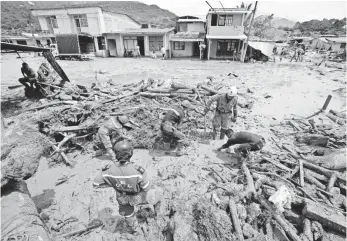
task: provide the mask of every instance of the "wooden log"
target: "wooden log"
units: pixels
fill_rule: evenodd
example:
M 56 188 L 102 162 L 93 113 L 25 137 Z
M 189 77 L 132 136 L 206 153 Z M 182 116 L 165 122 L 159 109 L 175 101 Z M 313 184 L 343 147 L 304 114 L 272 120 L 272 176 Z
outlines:
M 304 143 L 305 144 L 314 146 L 327 147 L 330 138 L 327 136 L 312 134 L 300 134 L 296 136 L 296 141 L 300 143 Z
M 280 214 L 278 214 L 272 206 L 268 202 L 265 198 L 258 194 L 257 196 L 256 194 L 256 198 L 260 203 L 263 207 L 269 211 L 272 216 L 278 223 L 288 235 L 292 240 L 297 241 L 301 241 L 300 237 L 297 234 L 296 230 L 293 230 L 288 224 L 285 219 L 282 218 Z
M 153 93 L 176 93 L 189 94 L 193 94 L 195 93 L 191 90 L 179 89 L 181 90 L 165 89 L 160 89 L 156 88 L 158 89 L 149 89 L 146 91 Z
M 330 95 L 328 95 L 328 96 L 322 108 L 323 109 L 321 109 L 317 112 L 313 114 L 312 115 L 305 118 L 306 119 L 312 118 L 312 117 L 317 115 L 325 111 L 327 108 L 331 100 L 332 96 Z
M 323 189 L 326 187 L 316 179 L 309 174 L 309 173 L 305 171 L 304 173 L 305 173 L 304 177 L 306 181 L 307 180 L 310 183 L 315 185 L 320 188 Z
M 347 119 L 341 118 L 340 118 L 332 114 L 328 113 L 325 115 L 330 119 L 336 123 L 340 125 L 345 125 L 347 121 L 345 120 Z
M 204 85 L 200 85 L 200 88 L 204 90 L 205 90 L 213 95 L 218 94 L 219 94 L 219 92 L 210 88 L 208 88 L 208 87 Z
M 289 122 L 288 120 L 288 124 L 292 126 L 295 130 L 300 131 L 302 131 L 301 127 L 296 123 L 290 120 Z
M 58 152 L 62 157 L 67 165 L 72 166 L 74 165 L 70 162 L 70 161 L 66 154 L 63 152 L 59 152 L 58 147 L 54 145 L 52 145 L 52 146 L 54 150 L 54 152 Z
M 53 52 L 47 51 L 42 53 L 43 55 L 47 60 L 56 72 L 57 72 L 64 82 L 68 81 L 69 83 L 70 81 L 69 79 L 63 70 L 60 66 L 56 61 L 52 53 Z
M 104 104 L 109 103 L 115 101 L 131 96 L 135 95 L 139 93 L 139 91 L 134 91 L 136 92 L 132 92 L 121 96 L 119 96 L 115 98 L 113 98 L 109 100 L 107 100 L 101 103 Z
M 304 172 L 303 161 L 301 160 L 299 160 L 299 164 L 300 180 L 300 186 L 303 187 L 304 187 Z
M 319 174 L 316 172 L 309 170 L 304 170 L 306 171 L 312 176 L 316 178 L 318 180 L 323 183 L 327 183 L 328 181 L 328 179 L 325 175 Z
M 38 107 L 31 108 L 24 110 L 24 112 L 28 111 L 37 110 L 52 106 L 57 105 L 73 105 L 77 103 L 77 101 L 59 101 L 57 102 L 50 103 L 43 105 L 42 105 Z
M 262 160 L 264 160 L 271 163 L 281 169 L 289 172 L 292 172 L 292 169 L 291 169 L 286 166 L 282 164 L 268 159 L 264 157 L 262 157 Z
M 56 128 L 51 128 L 50 130 L 54 132 L 79 132 L 77 131 L 92 129 L 97 127 L 96 123 L 86 126 L 84 125 L 78 126 L 71 126 Z
M 308 168 L 309 169 L 313 170 L 319 173 L 323 174 L 328 177 L 330 178 L 330 176 L 335 172 L 322 167 L 316 165 L 308 162 L 306 161 L 304 161 L 304 167 Z M 346 177 L 343 175 L 339 175 L 337 172 L 337 180 L 343 182 L 345 185 L 346 183 Z M 323 189 L 325 189 L 324 187 Z
M 171 83 L 171 88 L 176 89 L 193 89 L 196 87 L 188 84 L 186 84 L 174 81 Z
M 309 219 L 305 218 L 303 222 L 303 235 L 306 239 L 305 240 L 309 241 L 313 241 L 313 233 L 311 229 L 311 221 Z
M 324 227 L 329 228 L 335 230 L 344 234 L 346 234 L 346 221 L 345 216 L 332 209 L 325 206 L 319 205 L 318 203 L 308 202 L 307 202 L 303 210 L 303 214 L 304 216 L 316 221 L 320 222 Z
M 337 176 L 336 173 L 332 173 L 331 177 L 330 178 L 327 186 L 326 189 L 327 192 L 331 192 L 331 190 L 335 184 L 336 180 L 337 180 Z
M 8 89 L 14 89 L 22 87 L 25 87 L 21 84 L 19 85 L 8 86 Z
M 242 164 L 241 169 L 243 172 L 246 179 L 247 184 L 246 186 L 246 190 L 242 192 L 239 196 L 240 196 L 240 199 L 238 200 L 242 200 L 244 198 L 250 198 L 257 193 L 256 192 L 256 191 L 253 178 L 247 166 L 245 160 Z
M 84 228 L 78 229 L 80 230 L 69 232 L 71 233 L 63 234 L 62 237 L 67 238 L 71 236 L 77 235 L 86 232 L 95 228 L 97 228 L 103 225 L 103 223 L 102 222 L 98 222 L 98 223 Z
M 301 226 L 303 222 L 301 215 L 298 214 L 293 212 L 292 210 L 285 209 L 283 213 L 284 217 L 290 222 L 295 224 Z
M 243 232 L 241 226 L 241 225 L 237 211 L 237 207 L 233 199 L 231 197 L 229 200 L 230 215 L 235 229 L 237 240 L 240 241 L 244 241 Z
M 343 112 L 338 112 L 334 110 L 332 110 L 332 109 L 328 112 L 340 118 L 345 118 L 346 120 L 346 114 L 342 113 Z
M 322 189 L 318 188 L 317 189 L 317 190 L 329 197 L 334 197 L 334 194 L 328 192 Z

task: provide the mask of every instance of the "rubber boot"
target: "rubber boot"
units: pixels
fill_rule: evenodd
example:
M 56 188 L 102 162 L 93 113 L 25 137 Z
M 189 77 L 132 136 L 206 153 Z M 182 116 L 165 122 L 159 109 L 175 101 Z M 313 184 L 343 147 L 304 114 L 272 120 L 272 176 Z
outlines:
M 223 129 L 221 129 L 220 134 L 220 140 L 223 140 L 225 136 L 225 130 Z
M 217 130 L 215 129 L 213 129 L 213 136 L 212 134 L 213 140 L 216 140 L 217 136 Z

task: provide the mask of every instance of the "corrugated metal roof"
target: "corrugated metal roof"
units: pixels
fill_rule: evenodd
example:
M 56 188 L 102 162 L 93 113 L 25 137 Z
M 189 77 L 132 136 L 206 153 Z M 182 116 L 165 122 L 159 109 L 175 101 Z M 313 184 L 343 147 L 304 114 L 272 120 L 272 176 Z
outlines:
M 346 43 L 346 37 L 339 37 L 335 38 L 326 38 L 327 41 L 335 43 Z
M 207 35 L 206 38 L 209 39 L 246 39 L 247 37 L 247 36 L 243 34 L 241 35 L 233 36 L 235 35 L 229 36 L 221 36 Z
M 170 38 L 170 41 L 186 41 L 184 42 L 193 41 L 204 41 L 205 37 L 205 33 L 193 32 L 178 32 Z
M 130 29 L 122 30 L 111 32 L 103 33 L 106 34 L 118 33 L 123 34 L 164 34 L 174 30 L 174 28 L 168 28 L 160 29 L 154 28 L 151 28 L 147 29 Z

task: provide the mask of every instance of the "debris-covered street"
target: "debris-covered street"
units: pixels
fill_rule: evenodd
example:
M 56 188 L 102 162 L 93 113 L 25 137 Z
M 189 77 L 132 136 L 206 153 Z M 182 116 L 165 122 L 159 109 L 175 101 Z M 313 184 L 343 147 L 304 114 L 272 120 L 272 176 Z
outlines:
M 44 222 L 45 236 L 57 240 L 277 240 L 344 240 L 346 232 L 345 214 L 346 210 L 346 120 L 345 116 L 346 102 L 346 65 L 341 63 L 338 68 L 318 66 L 308 61 L 290 63 L 288 58 L 276 63 L 243 63 L 223 60 L 205 61 L 187 59 L 171 60 L 155 60 L 147 58 L 99 58 L 89 61 L 57 61 L 71 81 L 59 89 L 58 93 L 49 93 L 53 97 L 36 100 L 25 98 L 23 88 L 8 89 L 18 78 L 18 73 L 13 71 L 13 66 L 21 67 L 21 61 L 13 54 L 5 54 L 1 59 L 2 115 L 7 126 L 2 132 L 2 187 L 13 180 L 24 180 L 41 217 L 35 222 Z M 164 194 L 158 212 L 150 207 L 140 207 L 136 214 L 141 230 L 138 236 L 129 235 L 123 219 L 119 214 L 114 188 L 93 188 L 93 181 L 105 163 L 110 162 L 108 154 L 93 158 L 93 138 L 101 121 L 106 116 L 126 116 L 128 121 L 122 124 L 122 132 L 131 142 L 135 148 L 132 161 L 146 170 L 151 185 L 163 188 Z M 263 136 L 266 143 L 261 151 L 252 152 L 245 158 L 236 155 L 233 150 L 237 145 L 222 151 L 216 150 L 228 140 L 212 140 L 213 106 L 204 121 L 205 101 L 216 93 L 225 93 L 231 85 L 238 88 L 238 117 L 232 128 L 234 132 L 245 131 Z M 174 149 L 166 153 L 161 139 L 160 122 L 170 106 L 180 103 L 187 99 L 191 106 L 181 130 L 186 136 L 182 156 L 176 157 Z M 22 53 L 22 58 L 34 69 L 38 69 L 44 58 Z M 310 118 L 306 118 L 321 110 L 329 95 L 333 96 L 325 110 Z M 8 212 L 2 205 L 2 216 Z

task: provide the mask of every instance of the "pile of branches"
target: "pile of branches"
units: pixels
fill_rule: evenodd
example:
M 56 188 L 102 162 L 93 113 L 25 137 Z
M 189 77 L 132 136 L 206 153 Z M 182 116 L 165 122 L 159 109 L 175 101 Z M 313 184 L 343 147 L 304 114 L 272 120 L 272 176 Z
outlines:
M 346 236 L 346 155 L 345 151 L 346 145 L 346 114 L 331 110 L 329 112 L 319 111 L 314 115 L 307 118 L 289 120 L 278 125 L 272 126 L 271 131 L 273 132 L 272 143 L 278 149 L 271 151 L 262 151 L 241 160 L 241 169 L 242 175 L 232 178 L 230 174 L 227 174 L 226 169 L 232 170 L 235 163 L 217 164 L 218 166 L 210 168 L 210 173 L 216 181 L 209 189 L 214 191 L 211 196 L 211 202 L 228 213 L 232 222 L 235 235 L 234 240 L 293 240 L 298 241 L 307 240 L 311 241 L 320 240 L 339 240 Z M 318 125 L 312 117 L 325 114 L 333 123 Z
M 184 133 L 188 135 L 188 141 L 196 140 L 203 137 L 202 130 L 208 128 L 204 120 L 204 109 L 208 98 L 213 95 L 221 93 L 227 90 L 228 86 L 221 82 L 214 83 L 212 76 L 203 82 L 196 85 L 190 85 L 170 80 L 155 80 L 150 78 L 136 83 L 121 85 L 115 85 L 108 83 L 103 86 L 94 85 L 90 88 L 84 86 L 67 83 L 63 86 L 48 84 L 53 93 L 45 99 L 41 99 L 41 105 L 24 110 L 31 115 L 34 111 L 36 117 L 43 113 L 51 112 L 39 119 L 40 131 L 52 138 L 54 154 L 59 154 L 67 164 L 72 165 L 65 153 L 76 149 L 87 150 L 92 142 L 93 138 L 105 117 L 111 116 L 116 117 L 125 116 L 129 118 L 129 123 L 123 123 L 123 135 L 127 136 L 132 141 L 135 148 L 142 148 L 151 149 L 161 140 L 160 121 L 166 112 L 174 105 L 180 105 L 182 101 L 188 100 L 192 107 L 182 129 Z M 251 108 L 246 102 L 240 102 L 240 107 Z M 208 118 L 212 119 L 212 112 L 208 112 Z

